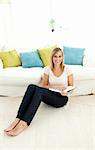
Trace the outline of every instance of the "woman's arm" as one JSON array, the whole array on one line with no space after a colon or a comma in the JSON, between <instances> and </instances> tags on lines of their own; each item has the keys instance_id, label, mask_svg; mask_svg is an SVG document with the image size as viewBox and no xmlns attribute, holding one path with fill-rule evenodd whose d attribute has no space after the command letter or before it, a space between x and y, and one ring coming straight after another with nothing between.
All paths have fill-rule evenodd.
<instances>
[{"instance_id":1,"label":"woman's arm","mask_svg":"<svg viewBox=\"0 0 95 150\"><path fill-rule=\"evenodd\" d=\"M42 79L42 87L50 89L49 88L49 76L48 75L44 73L44 75Z\"/></svg>"},{"instance_id":2,"label":"woman's arm","mask_svg":"<svg viewBox=\"0 0 95 150\"><path fill-rule=\"evenodd\" d=\"M74 86L74 81L73 74L72 74L68 76L68 86ZM69 93L68 91L67 94L71 95L73 91L72 89Z\"/></svg>"},{"instance_id":3,"label":"woman's arm","mask_svg":"<svg viewBox=\"0 0 95 150\"><path fill-rule=\"evenodd\" d=\"M72 74L68 76L68 86L73 86L74 84L73 78L73 74Z\"/></svg>"},{"instance_id":4,"label":"woman's arm","mask_svg":"<svg viewBox=\"0 0 95 150\"><path fill-rule=\"evenodd\" d=\"M68 86L73 86L74 84L73 78L73 74L72 74L68 76ZM65 93L64 94L64 89L61 93L62 96L68 96L69 93L69 95L72 94L73 90L69 92Z\"/></svg>"}]
</instances>

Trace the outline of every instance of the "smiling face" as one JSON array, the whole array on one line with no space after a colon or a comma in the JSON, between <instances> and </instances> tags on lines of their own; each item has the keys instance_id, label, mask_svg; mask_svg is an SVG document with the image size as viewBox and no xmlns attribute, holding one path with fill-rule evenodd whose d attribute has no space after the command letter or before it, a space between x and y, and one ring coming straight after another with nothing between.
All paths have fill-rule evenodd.
<instances>
[{"instance_id":1,"label":"smiling face","mask_svg":"<svg viewBox=\"0 0 95 150\"><path fill-rule=\"evenodd\" d=\"M54 54L52 60L55 67L56 65L59 66L62 64L63 60L63 56L61 51L60 50Z\"/></svg>"},{"instance_id":2,"label":"smiling face","mask_svg":"<svg viewBox=\"0 0 95 150\"><path fill-rule=\"evenodd\" d=\"M63 70L65 65L64 64L64 53L62 49L57 47L56 48L52 50L50 62L51 66L52 71L53 70L55 66L61 67L62 71Z\"/></svg>"}]
</instances>

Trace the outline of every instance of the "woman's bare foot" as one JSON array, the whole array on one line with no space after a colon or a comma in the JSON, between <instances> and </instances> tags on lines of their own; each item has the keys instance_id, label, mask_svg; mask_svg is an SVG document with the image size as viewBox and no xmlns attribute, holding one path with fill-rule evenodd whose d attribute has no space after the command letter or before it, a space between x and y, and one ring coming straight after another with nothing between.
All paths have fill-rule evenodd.
<instances>
[{"instance_id":1,"label":"woman's bare foot","mask_svg":"<svg viewBox=\"0 0 95 150\"><path fill-rule=\"evenodd\" d=\"M8 132L14 128L15 128L15 126L19 123L20 119L18 118L16 118L12 124L7 128L3 131Z\"/></svg>"},{"instance_id":2,"label":"woman's bare foot","mask_svg":"<svg viewBox=\"0 0 95 150\"><path fill-rule=\"evenodd\" d=\"M14 128L8 132L7 133L6 131L7 135L13 136L16 136L22 132L22 131L28 127L27 123L24 121L20 120L20 122L14 127L16 128Z\"/></svg>"}]
</instances>

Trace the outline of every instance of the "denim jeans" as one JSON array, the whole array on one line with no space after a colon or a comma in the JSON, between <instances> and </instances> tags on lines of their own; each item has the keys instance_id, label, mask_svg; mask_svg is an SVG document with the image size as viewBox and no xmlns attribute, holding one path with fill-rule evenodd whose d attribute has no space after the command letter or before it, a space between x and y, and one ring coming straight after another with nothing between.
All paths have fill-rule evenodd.
<instances>
[{"instance_id":1,"label":"denim jeans","mask_svg":"<svg viewBox=\"0 0 95 150\"><path fill-rule=\"evenodd\" d=\"M36 85L30 84L27 88L27 89L20 105L16 118L19 118L24 121L27 122L27 125L31 125L30 124L37 110L40 105L41 101L42 101L47 104L57 108L61 107L65 105L66 105L67 101L68 101L68 97L67 96L63 96L59 93L57 92L51 91L48 89L41 87L40 87Z\"/></svg>"}]
</instances>

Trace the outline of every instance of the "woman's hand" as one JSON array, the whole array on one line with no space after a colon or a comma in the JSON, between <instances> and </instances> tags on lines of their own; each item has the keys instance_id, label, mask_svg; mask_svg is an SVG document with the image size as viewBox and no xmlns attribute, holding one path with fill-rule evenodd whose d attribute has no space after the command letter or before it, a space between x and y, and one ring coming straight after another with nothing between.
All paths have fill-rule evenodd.
<instances>
[{"instance_id":1,"label":"woman's hand","mask_svg":"<svg viewBox=\"0 0 95 150\"><path fill-rule=\"evenodd\" d=\"M62 90L61 95L64 96L68 96L68 95L67 91L65 94L64 90Z\"/></svg>"},{"instance_id":2,"label":"woman's hand","mask_svg":"<svg viewBox=\"0 0 95 150\"><path fill-rule=\"evenodd\" d=\"M64 92L64 90L62 90L61 95L64 96L70 96L73 92L73 90L72 90L68 92Z\"/></svg>"}]
</instances>

